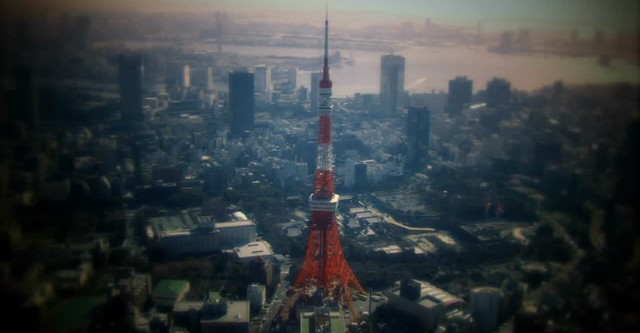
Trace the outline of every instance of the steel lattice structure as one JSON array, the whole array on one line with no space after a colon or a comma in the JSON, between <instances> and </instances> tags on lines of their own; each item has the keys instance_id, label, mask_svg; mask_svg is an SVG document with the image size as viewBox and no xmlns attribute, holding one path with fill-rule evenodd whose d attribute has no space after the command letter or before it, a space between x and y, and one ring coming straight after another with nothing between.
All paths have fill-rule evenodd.
<instances>
[{"instance_id":1,"label":"steel lattice structure","mask_svg":"<svg viewBox=\"0 0 640 333\"><path fill-rule=\"evenodd\" d=\"M351 308L351 287L356 288L360 292L365 292L345 259L340 239L335 212L338 206L339 195L335 193L335 183L333 165L331 122L332 104L331 106L332 84L329 75L328 52L328 17L325 21L324 63L322 79L319 83L319 132L317 152L317 167L315 175L315 188L309 199L312 216L311 230L306 255L300 272L293 285L294 289L298 290L302 297L310 297L320 292L325 299L337 301L343 305Z\"/></svg>"}]
</instances>

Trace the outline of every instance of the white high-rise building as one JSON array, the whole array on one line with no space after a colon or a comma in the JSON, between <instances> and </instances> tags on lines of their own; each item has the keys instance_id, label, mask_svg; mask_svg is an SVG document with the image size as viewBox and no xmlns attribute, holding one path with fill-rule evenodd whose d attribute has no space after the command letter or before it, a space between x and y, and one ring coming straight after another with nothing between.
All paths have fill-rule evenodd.
<instances>
[{"instance_id":1,"label":"white high-rise building","mask_svg":"<svg viewBox=\"0 0 640 333\"><path fill-rule=\"evenodd\" d=\"M182 88L187 88L191 86L191 72L190 65L188 64L184 64L181 71L180 80L181 78L180 83Z\"/></svg>"},{"instance_id":2,"label":"white high-rise building","mask_svg":"<svg viewBox=\"0 0 640 333\"><path fill-rule=\"evenodd\" d=\"M350 188L354 186L355 182L355 168L356 162L355 162L351 160L347 160L345 163L344 182L345 187Z\"/></svg>"},{"instance_id":3,"label":"white high-rise building","mask_svg":"<svg viewBox=\"0 0 640 333\"><path fill-rule=\"evenodd\" d=\"M211 66L207 67L206 82L206 88L208 92L214 91L213 90L213 70Z\"/></svg>"},{"instance_id":4,"label":"white high-rise building","mask_svg":"<svg viewBox=\"0 0 640 333\"><path fill-rule=\"evenodd\" d=\"M295 67L290 67L288 70L287 74L287 78L288 84L292 89L292 91L295 91L297 87L297 68Z\"/></svg>"},{"instance_id":5,"label":"white high-rise building","mask_svg":"<svg viewBox=\"0 0 640 333\"><path fill-rule=\"evenodd\" d=\"M316 73L312 73L311 76L311 83L310 102L311 112L315 112L318 110L319 96L319 83L322 79L322 75L321 71Z\"/></svg>"},{"instance_id":6,"label":"white high-rise building","mask_svg":"<svg viewBox=\"0 0 640 333\"><path fill-rule=\"evenodd\" d=\"M266 101L270 101L271 85L271 70L268 66L264 65L256 65L254 71L254 92L258 95L261 100Z\"/></svg>"}]
</instances>

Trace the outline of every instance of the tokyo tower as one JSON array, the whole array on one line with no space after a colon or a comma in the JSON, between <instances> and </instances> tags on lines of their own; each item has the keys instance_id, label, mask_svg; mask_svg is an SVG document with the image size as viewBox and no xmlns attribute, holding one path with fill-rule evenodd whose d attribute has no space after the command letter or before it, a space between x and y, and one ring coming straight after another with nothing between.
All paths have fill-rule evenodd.
<instances>
[{"instance_id":1,"label":"tokyo tower","mask_svg":"<svg viewBox=\"0 0 640 333\"><path fill-rule=\"evenodd\" d=\"M306 255L300 272L293 284L293 288L304 298L309 298L315 295L320 295L326 300L338 302L342 305L351 308L351 286L361 292L365 292L345 259L341 243L335 213L339 200L339 195L335 193L335 184L333 166L332 139L331 130L331 106L332 84L329 76L328 53L328 15L325 19L324 67L322 79L319 83L319 134L317 152L317 167L315 175L315 186L314 191L309 198L309 202L312 214L311 230Z\"/></svg>"}]
</instances>

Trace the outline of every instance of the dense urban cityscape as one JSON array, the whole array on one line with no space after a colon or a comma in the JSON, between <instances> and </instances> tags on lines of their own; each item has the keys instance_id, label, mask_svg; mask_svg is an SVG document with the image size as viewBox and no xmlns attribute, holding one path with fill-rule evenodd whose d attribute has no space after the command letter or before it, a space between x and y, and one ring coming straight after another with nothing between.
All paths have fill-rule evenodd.
<instances>
[{"instance_id":1,"label":"dense urban cityscape","mask_svg":"<svg viewBox=\"0 0 640 333\"><path fill-rule=\"evenodd\" d=\"M22 332L439 332L622 332L639 327L640 208L640 29L563 27L492 29L480 21L464 26L440 23L426 12L422 21L374 22L359 30L342 26L331 5L314 4L311 22L272 20L217 9L214 0L206 13L157 10L96 11L2 4L0 180L0 291L8 327Z\"/></svg>"}]
</instances>

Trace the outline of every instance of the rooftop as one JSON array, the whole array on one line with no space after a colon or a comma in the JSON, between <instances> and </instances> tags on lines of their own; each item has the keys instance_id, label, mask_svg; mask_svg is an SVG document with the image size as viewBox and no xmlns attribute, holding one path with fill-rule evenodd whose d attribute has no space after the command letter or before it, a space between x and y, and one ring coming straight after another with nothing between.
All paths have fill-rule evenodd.
<instances>
[{"instance_id":1,"label":"rooftop","mask_svg":"<svg viewBox=\"0 0 640 333\"><path fill-rule=\"evenodd\" d=\"M243 301L227 301L227 312L223 314L204 315L201 320L202 324L219 322L224 323L245 322L249 322L250 310L250 306L249 301Z\"/></svg>"},{"instance_id":2,"label":"rooftop","mask_svg":"<svg viewBox=\"0 0 640 333\"><path fill-rule=\"evenodd\" d=\"M366 212L368 211L368 209L364 207L356 207L354 208L350 208L349 211L350 214L354 214Z\"/></svg>"},{"instance_id":3,"label":"rooftop","mask_svg":"<svg viewBox=\"0 0 640 333\"><path fill-rule=\"evenodd\" d=\"M247 219L245 215L241 212L235 212L232 217L232 220L227 222L215 222L212 216L202 215L198 209L194 209L181 212L179 214L155 217L150 218L150 223L154 232L159 238L177 236L185 236L194 233L210 232L214 229L230 228L247 226L251 226L255 225L253 221Z\"/></svg>"},{"instance_id":4,"label":"rooftop","mask_svg":"<svg viewBox=\"0 0 640 333\"><path fill-rule=\"evenodd\" d=\"M446 308L464 303L463 300L448 293L434 286L427 282L415 279L411 279L420 284L420 297L417 302L421 305L427 307L431 307L439 303L443 303L444 308ZM390 291L394 294L400 296L400 281L397 281L394 287Z\"/></svg>"},{"instance_id":5,"label":"rooftop","mask_svg":"<svg viewBox=\"0 0 640 333\"><path fill-rule=\"evenodd\" d=\"M230 228L246 226L252 226L256 224L250 220L243 220L245 221L240 221L220 222L216 223L215 226L218 229L226 228Z\"/></svg>"},{"instance_id":6,"label":"rooftop","mask_svg":"<svg viewBox=\"0 0 640 333\"><path fill-rule=\"evenodd\" d=\"M159 237L164 237L173 235L178 234L188 233L190 230L183 219L180 215L174 215L168 216L154 217L150 219L150 223L152 226L156 235Z\"/></svg>"},{"instance_id":7,"label":"rooftop","mask_svg":"<svg viewBox=\"0 0 640 333\"><path fill-rule=\"evenodd\" d=\"M233 251L235 252L239 259L251 258L256 257L269 256L273 255L273 251L270 244L265 241L255 241L257 242L252 242L240 247L234 248Z\"/></svg>"},{"instance_id":8,"label":"rooftop","mask_svg":"<svg viewBox=\"0 0 640 333\"><path fill-rule=\"evenodd\" d=\"M364 219L366 219L376 217L376 215L368 211L367 212L363 212L357 213L355 214L357 218Z\"/></svg>"},{"instance_id":9,"label":"rooftop","mask_svg":"<svg viewBox=\"0 0 640 333\"><path fill-rule=\"evenodd\" d=\"M395 254L402 253L403 251L401 247L397 245L393 244L394 245L390 245L374 249L374 251L379 251L383 252L387 254Z\"/></svg>"},{"instance_id":10,"label":"rooftop","mask_svg":"<svg viewBox=\"0 0 640 333\"><path fill-rule=\"evenodd\" d=\"M346 332L345 320L340 312L332 311L328 311L328 309L321 309L327 311L303 312L300 315L300 332L305 333L314 333L318 332L327 333L342 333Z\"/></svg>"}]
</instances>

